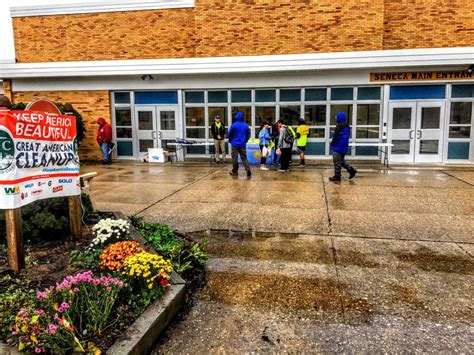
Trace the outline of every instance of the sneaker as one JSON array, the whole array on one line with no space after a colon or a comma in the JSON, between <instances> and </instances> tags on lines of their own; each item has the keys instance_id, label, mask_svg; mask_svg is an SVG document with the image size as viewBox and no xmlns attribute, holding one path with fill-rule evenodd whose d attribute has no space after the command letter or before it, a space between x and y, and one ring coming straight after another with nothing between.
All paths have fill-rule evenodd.
<instances>
[{"instance_id":1,"label":"sneaker","mask_svg":"<svg viewBox=\"0 0 474 355\"><path fill-rule=\"evenodd\" d=\"M260 167L260 170L265 171L269 171L270 169L266 167L262 167L261 169Z\"/></svg>"},{"instance_id":2,"label":"sneaker","mask_svg":"<svg viewBox=\"0 0 474 355\"><path fill-rule=\"evenodd\" d=\"M251 175L252 175L250 170L247 170L247 177L251 177Z\"/></svg>"},{"instance_id":3,"label":"sneaker","mask_svg":"<svg viewBox=\"0 0 474 355\"><path fill-rule=\"evenodd\" d=\"M289 170L288 169L284 170L286 169L279 169L276 171L281 172L288 172Z\"/></svg>"},{"instance_id":4,"label":"sneaker","mask_svg":"<svg viewBox=\"0 0 474 355\"><path fill-rule=\"evenodd\" d=\"M233 171L229 171L229 175L234 176L238 176L238 173L234 173Z\"/></svg>"},{"instance_id":5,"label":"sneaker","mask_svg":"<svg viewBox=\"0 0 474 355\"><path fill-rule=\"evenodd\" d=\"M329 177L329 181L341 181L341 177L339 176L331 176L333 177Z\"/></svg>"},{"instance_id":6,"label":"sneaker","mask_svg":"<svg viewBox=\"0 0 474 355\"><path fill-rule=\"evenodd\" d=\"M350 172L349 177L349 179L353 179L357 173L357 170L353 168Z\"/></svg>"},{"instance_id":7,"label":"sneaker","mask_svg":"<svg viewBox=\"0 0 474 355\"><path fill-rule=\"evenodd\" d=\"M299 164L298 167L305 167L305 164Z\"/></svg>"}]
</instances>

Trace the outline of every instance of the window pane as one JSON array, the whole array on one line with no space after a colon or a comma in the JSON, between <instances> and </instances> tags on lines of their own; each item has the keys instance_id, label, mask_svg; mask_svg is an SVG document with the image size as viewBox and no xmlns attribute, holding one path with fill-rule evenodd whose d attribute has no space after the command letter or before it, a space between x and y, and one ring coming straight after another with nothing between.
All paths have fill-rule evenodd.
<instances>
[{"instance_id":1,"label":"window pane","mask_svg":"<svg viewBox=\"0 0 474 355\"><path fill-rule=\"evenodd\" d=\"M140 111L139 110L138 115L139 130L153 130L153 112L149 111Z\"/></svg>"},{"instance_id":2,"label":"window pane","mask_svg":"<svg viewBox=\"0 0 474 355\"><path fill-rule=\"evenodd\" d=\"M380 104L357 104L357 125L379 125L380 115Z\"/></svg>"},{"instance_id":3,"label":"window pane","mask_svg":"<svg viewBox=\"0 0 474 355\"><path fill-rule=\"evenodd\" d=\"M324 138L325 136L325 128L310 128L309 134L308 137L311 138Z\"/></svg>"},{"instance_id":4,"label":"window pane","mask_svg":"<svg viewBox=\"0 0 474 355\"><path fill-rule=\"evenodd\" d=\"M115 104L129 104L130 102L130 93L128 92L115 92L114 94L114 98Z\"/></svg>"},{"instance_id":5,"label":"window pane","mask_svg":"<svg viewBox=\"0 0 474 355\"><path fill-rule=\"evenodd\" d=\"M276 107L261 107L257 106L256 109L256 115L255 126L260 127L263 121L267 121L271 126L276 120Z\"/></svg>"},{"instance_id":6,"label":"window pane","mask_svg":"<svg viewBox=\"0 0 474 355\"><path fill-rule=\"evenodd\" d=\"M321 89L306 89L305 92L305 101L325 101L327 96L327 89L323 88L319 88Z\"/></svg>"},{"instance_id":7,"label":"window pane","mask_svg":"<svg viewBox=\"0 0 474 355\"><path fill-rule=\"evenodd\" d=\"M413 99L445 99L445 85L412 85L408 86L390 86L390 100Z\"/></svg>"},{"instance_id":8,"label":"window pane","mask_svg":"<svg viewBox=\"0 0 474 355\"><path fill-rule=\"evenodd\" d=\"M129 108L116 108L115 111L116 122L116 126L131 126L132 124L131 113L131 109Z\"/></svg>"},{"instance_id":9,"label":"window pane","mask_svg":"<svg viewBox=\"0 0 474 355\"><path fill-rule=\"evenodd\" d=\"M336 118L336 114L339 112L344 112L346 115L348 124L351 124L352 120L352 110L353 105L349 104L350 105L331 105L330 121L330 125L336 125L337 123Z\"/></svg>"},{"instance_id":10,"label":"window pane","mask_svg":"<svg viewBox=\"0 0 474 355\"><path fill-rule=\"evenodd\" d=\"M306 105L305 108L305 113L304 117L307 122L308 126L319 126L326 125L326 105Z\"/></svg>"},{"instance_id":11,"label":"window pane","mask_svg":"<svg viewBox=\"0 0 474 355\"><path fill-rule=\"evenodd\" d=\"M410 108L394 108L393 111L393 116L392 129L410 129L411 127L411 123L412 109Z\"/></svg>"},{"instance_id":12,"label":"window pane","mask_svg":"<svg viewBox=\"0 0 474 355\"><path fill-rule=\"evenodd\" d=\"M188 103L204 103L204 92L200 91L198 92L194 92L190 91L192 92L185 92L185 102Z\"/></svg>"},{"instance_id":13,"label":"window pane","mask_svg":"<svg viewBox=\"0 0 474 355\"><path fill-rule=\"evenodd\" d=\"M187 108L186 109L186 126L205 126L205 121L204 108L201 107L197 108L193 107L189 107Z\"/></svg>"},{"instance_id":14,"label":"window pane","mask_svg":"<svg viewBox=\"0 0 474 355\"><path fill-rule=\"evenodd\" d=\"M468 126L451 126L449 129L449 138L470 138L470 136L471 128Z\"/></svg>"},{"instance_id":15,"label":"window pane","mask_svg":"<svg viewBox=\"0 0 474 355\"><path fill-rule=\"evenodd\" d=\"M232 117L233 123L235 120L235 114L240 111L241 112L244 114L244 118L243 121L247 123L250 127L251 125L251 107L249 106L236 106L232 107Z\"/></svg>"},{"instance_id":16,"label":"window pane","mask_svg":"<svg viewBox=\"0 0 474 355\"><path fill-rule=\"evenodd\" d=\"M437 140L421 140L420 142L420 146L419 153L422 154L427 154L434 155L438 154L438 149L439 141Z\"/></svg>"},{"instance_id":17,"label":"window pane","mask_svg":"<svg viewBox=\"0 0 474 355\"><path fill-rule=\"evenodd\" d=\"M227 103L227 91L209 91L208 94L208 102L211 103Z\"/></svg>"},{"instance_id":18,"label":"window pane","mask_svg":"<svg viewBox=\"0 0 474 355\"><path fill-rule=\"evenodd\" d=\"M301 99L301 90L299 89L281 89L280 92L280 101L300 101Z\"/></svg>"},{"instance_id":19,"label":"window pane","mask_svg":"<svg viewBox=\"0 0 474 355\"><path fill-rule=\"evenodd\" d=\"M339 101L346 100L352 100L353 98L353 88L332 88L331 91L331 100L335 100Z\"/></svg>"},{"instance_id":20,"label":"window pane","mask_svg":"<svg viewBox=\"0 0 474 355\"><path fill-rule=\"evenodd\" d=\"M356 130L356 138L370 138L375 139L379 138L379 127L360 127L358 126Z\"/></svg>"},{"instance_id":21,"label":"window pane","mask_svg":"<svg viewBox=\"0 0 474 355\"><path fill-rule=\"evenodd\" d=\"M177 91L147 91L141 92L137 91L135 94L135 104L177 104L178 102Z\"/></svg>"},{"instance_id":22,"label":"window pane","mask_svg":"<svg viewBox=\"0 0 474 355\"><path fill-rule=\"evenodd\" d=\"M453 98L457 98L474 97L474 85L453 85L452 88L452 96Z\"/></svg>"},{"instance_id":23,"label":"window pane","mask_svg":"<svg viewBox=\"0 0 474 355\"><path fill-rule=\"evenodd\" d=\"M147 152L148 150L148 148L153 148L154 146L154 140L139 140L139 151L142 152Z\"/></svg>"},{"instance_id":24,"label":"window pane","mask_svg":"<svg viewBox=\"0 0 474 355\"><path fill-rule=\"evenodd\" d=\"M231 98L232 102L251 102L251 91L249 90L240 90L236 91L232 91L231 94Z\"/></svg>"},{"instance_id":25,"label":"window pane","mask_svg":"<svg viewBox=\"0 0 474 355\"><path fill-rule=\"evenodd\" d=\"M469 159L470 142L449 142L448 145L448 159Z\"/></svg>"},{"instance_id":26,"label":"window pane","mask_svg":"<svg viewBox=\"0 0 474 355\"><path fill-rule=\"evenodd\" d=\"M410 140L392 140L392 142L391 143L395 145L391 148L391 154L397 155L404 154L409 154L410 152Z\"/></svg>"},{"instance_id":27,"label":"window pane","mask_svg":"<svg viewBox=\"0 0 474 355\"><path fill-rule=\"evenodd\" d=\"M358 100L379 100L380 98L380 87L360 87L362 88L358 88L358 94L357 96Z\"/></svg>"},{"instance_id":28,"label":"window pane","mask_svg":"<svg viewBox=\"0 0 474 355\"><path fill-rule=\"evenodd\" d=\"M132 138L132 128L117 128L116 131L117 138Z\"/></svg>"},{"instance_id":29,"label":"window pane","mask_svg":"<svg viewBox=\"0 0 474 355\"><path fill-rule=\"evenodd\" d=\"M187 128L186 131L186 138L194 138L192 139L201 138L205 138L205 128Z\"/></svg>"},{"instance_id":30,"label":"window pane","mask_svg":"<svg viewBox=\"0 0 474 355\"><path fill-rule=\"evenodd\" d=\"M163 130L175 130L175 111L160 111L160 122L161 124L160 129Z\"/></svg>"},{"instance_id":31,"label":"window pane","mask_svg":"<svg viewBox=\"0 0 474 355\"><path fill-rule=\"evenodd\" d=\"M214 123L214 117L219 114L220 119L223 124L227 126L227 108L225 107L208 107L209 127Z\"/></svg>"},{"instance_id":32,"label":"window pane","mask_svg":"<svg viewBox=\"0 0 474 355\"><path fill-rule=\"evenodd\" d=\"M255 94L255 98L256 102L272 102L276 101L276 91L274 90L256 90Z\"/></svg>"},{"instance_id":33,"label":"window pane","mask_svg":"<svg viewBox=\"0 0 474 355\"><path fill-rule=\"evenodd\" d=\"M133 142L123 141L118 141L117 144L117 155L120 156L133 156Z\"/></svg>"},{"instance_id":34,"label":"window pane","mask_svg":"<svg viewBox=\"0 0 474 355\"><path fill-rule=\"evenodd\" d=\"M284 120L287 124L296 126L298 124L299 120L301 117L300 106L281 106L280 109L280 119Z\"/></svg>"},{"instance_id":35,"label":"window pane","mask_svg":"<svg viewBox=\"0 0 474 355\"><path fill-rule=\"evenodd\" d=\"M451 108L450 123L453 124L471 124L472 110L472 103L470 102L452 102L451 104Z\"/></svg>"},{"instance_id":36,"label":"window pane","mask_svg":"<svg viewBox=\"0 0 474 355\"><path fill-rule=\"evenodd\" d=\"M440 108L438 107L422 107L421 118L421 128L424 129L439 129L440 125Z\"/></svg>"}]
</instances>

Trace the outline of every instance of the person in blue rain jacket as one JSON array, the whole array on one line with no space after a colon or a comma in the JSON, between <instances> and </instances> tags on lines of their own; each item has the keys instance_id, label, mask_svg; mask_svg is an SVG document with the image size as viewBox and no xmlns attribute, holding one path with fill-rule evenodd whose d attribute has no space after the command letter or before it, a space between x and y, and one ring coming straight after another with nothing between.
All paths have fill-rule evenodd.
<instances>
[{"instance_id":1,"label":"person in blue rain jacket","mask_svg":"<svg viewBox=\"0 0 474 355\"><path fill-rule=\"evenodd\" d=\"M328 179L331 181L341 181L341 167L344 167L349 173L349 179L354 178L357 172L345 159L345 155L347 154L349 149L350 127L347 123L346 113L342 112L338 112L336 116L337 124L336 128L332 136L330 147L333 155L334 171L334 175Z\"/></svg>"},{"instance_id":2,"label":"person in blue rain jacket","mask_svg":"<svg viewBox=\"0 0 474 355\"><path fill-rule=\"evenodd\" d=\"M251 172L249 163L247 157L246 144L250 137L250 129L248 125L243 121L244 116L242 112L238 111L235 116L235 121L230 127L228 131L228 140L232 147L232 163L233 167L229 174L233 176L238 176L238 155L240 155L242 162L247 173L247 177L251 178Z\"/></svg>"}]
</instances>

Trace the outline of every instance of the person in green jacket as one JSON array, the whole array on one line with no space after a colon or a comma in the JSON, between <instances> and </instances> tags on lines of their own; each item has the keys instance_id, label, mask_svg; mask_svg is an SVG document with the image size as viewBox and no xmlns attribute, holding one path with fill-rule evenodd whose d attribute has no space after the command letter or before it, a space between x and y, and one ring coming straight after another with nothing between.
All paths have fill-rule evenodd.
<instances>
[{"instance_id":1,"label":"person in green jacket","mask_svg":"<svg viewBox=\"0 0 474 355\"><path fill-rule=\"evenodd\" d=\"M297 150L300 155L300 162L299 167L304 167L305 165L305 150L307 143L307 139L309 132L309 128L306 124L305 120L303 118L299 120L299 124L296 131L297 143Z\"/></svg>"}]
</instances>

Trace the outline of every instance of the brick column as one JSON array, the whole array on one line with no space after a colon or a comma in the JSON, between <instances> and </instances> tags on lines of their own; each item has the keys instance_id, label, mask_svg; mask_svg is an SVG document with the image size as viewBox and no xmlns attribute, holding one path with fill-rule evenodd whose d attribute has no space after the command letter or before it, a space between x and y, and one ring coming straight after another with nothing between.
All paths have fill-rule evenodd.
<instances>
[{"instance_id":1,"label":"brick column","mask_svg":"<svg viewBox=\"0 0 474 355\"><path fill-rule=\"evenodd\" d=\"M13 103L12 87L10 79L4 79L3 82L3 91L4 91L3 95L5 96Z\"/></svg>"}]
</instances>

